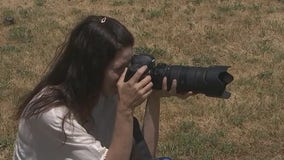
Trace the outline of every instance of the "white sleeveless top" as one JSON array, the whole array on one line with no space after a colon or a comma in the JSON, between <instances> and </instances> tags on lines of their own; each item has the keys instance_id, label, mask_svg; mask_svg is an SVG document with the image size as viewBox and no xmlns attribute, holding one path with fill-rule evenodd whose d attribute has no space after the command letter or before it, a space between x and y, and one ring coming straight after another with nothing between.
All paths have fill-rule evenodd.
<instances>
[{"instance_id":1,"label":"white sleeveless top","mask_svg":"<svg viewBox=\"0 0 284 160\"><path fill-rule=\"evenodd\" d=\"M87 124L88 128L84 128L75 118L66 118L64 126L64 129L67 136L66 141L62 129L62 121L69 108L65 106L61 106L50 109L39 116L28 119L20 119L18 132L16 141L15 142L13 158L15 160L88 160L104 160L108 151L109 145L110 145L113 132L116 109L116 96L110 97L105 97L101 96L98 103L94 108L92 115L95 123ZM63 144L64 140L66 144Z\"/></svg>"}]
</instances>

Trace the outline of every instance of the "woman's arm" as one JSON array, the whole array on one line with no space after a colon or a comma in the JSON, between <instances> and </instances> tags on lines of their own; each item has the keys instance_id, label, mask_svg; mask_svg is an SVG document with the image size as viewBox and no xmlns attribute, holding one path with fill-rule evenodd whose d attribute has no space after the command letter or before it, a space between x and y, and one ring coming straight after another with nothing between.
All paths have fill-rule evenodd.
<instances>
[{"instance_id":1,"label":"woman's arm","mask_svg":"<svg viewBox=\"0 0 284 160\"><path fill-rule=\"evenodd\" d=\"M160 108L160 96L156 94L151 94L148 99L146 105L145 113L144 118L143 130L144 138L151 154L154 158L155 157L159 134L159 126Z\"/></svg>"},{"instance_id":2,"label":"woman's arm","mask_svg":"<svg viewBox=\"0 0 284 160\"><path fill-rule=\"evenodd\" d=\"M129 159L132 147L133 141L133 115L131 110L121 110L118 108L124 108L125 106L124 104L120 103L118 103L118 107L117 105L118 110L116 114L114 130L112 141L109 150L107 154L107 160L125 160Z\"/></svg>"},{"instance_id":3,"label":"woman's arm","mask_svg":"<svg viewBox=\"0 0 284 160\"><path fill-rule=\"evenodd\" d=\"M147 67L145 66L137 70L137 71L129 81L124 82L124 78L126 73L126 69L121 76L117 83L118 91L118 101L115 122L114 131L112 141L106 157L107 160L129 160L131 152L133 143L133 111L136 106L140 104L151 94L152 90L152 86L151 77L147 76L139 82L139 80L142 74L143 74Z\"/></svg>"}]
</instances>

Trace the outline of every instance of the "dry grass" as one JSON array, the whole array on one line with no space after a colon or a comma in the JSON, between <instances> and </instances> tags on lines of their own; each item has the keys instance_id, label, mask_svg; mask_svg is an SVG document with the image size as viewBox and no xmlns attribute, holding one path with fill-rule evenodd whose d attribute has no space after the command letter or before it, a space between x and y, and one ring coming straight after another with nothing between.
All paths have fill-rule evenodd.
<instances>
[{"instance_id":1,"label":"dry grass","mask_svg":"<svg viewBox=\"0 0 284 160\"><path fill-rule=\"evenodd\" d=\"M38 81L54 54L56 48L63 40L72 27L83 17L90 14L106 15L114 17L126 25L136 37L136 46L151 49L158 60L169 63L203 66L222 64L232 66L230 71L236 79L228 88L233 94L229 100L225 100L210 98L200 95L184 100L174 98L164 99L162 106L159 155L169 155L177 160L198 159L238 159L242 160L253 159L264 160L268 159L279 160L284 159L284 75L284 0L178 0L174 1L168 0L93 0L69 1L41 0L14 0L8 1L0 0L0 14L2 22L4 16L10 15L15 17L15 24L9 26L0 24L0 123L0 159L11 159L17 124L13 119L13 115L20 97L31 89L34 84ZM140 109L138 114L142 115Z\"/></svg>"}]
</instances>

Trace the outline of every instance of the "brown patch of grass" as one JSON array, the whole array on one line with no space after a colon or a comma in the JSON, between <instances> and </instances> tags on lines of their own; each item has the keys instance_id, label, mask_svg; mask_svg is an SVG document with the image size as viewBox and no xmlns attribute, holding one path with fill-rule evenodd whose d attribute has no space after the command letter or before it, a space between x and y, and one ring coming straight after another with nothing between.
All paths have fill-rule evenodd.
<instances>
[{"instance_id":1,"label":"brown patch of grass","mask_svg":"<svg viewBox=\"0 0 284 160\"><path fill-rule=\"evenodd\" d=\"M15 138L17 123L14 119L15 107L13 107L13 104L8 103L10 102L5 102L1 101L0 106L1 104L0 111L0 119L1 123L0 128L0 154L0 159L11 159L13 151L13 146Z\"/></svg>"}]
</instances>

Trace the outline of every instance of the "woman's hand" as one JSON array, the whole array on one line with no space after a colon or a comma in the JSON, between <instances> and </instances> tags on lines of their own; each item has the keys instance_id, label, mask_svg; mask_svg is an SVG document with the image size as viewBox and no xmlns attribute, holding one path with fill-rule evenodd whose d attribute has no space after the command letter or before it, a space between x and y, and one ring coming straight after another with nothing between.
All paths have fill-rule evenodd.
<instances>
[{"instance_id":1,"label":"woman's hand","mask_svg":"<svg viewBox=\"0 0 284 160\"><path fill-rule=\"evenodd\" d=\"M140 80L143 74L147 68L147 66L142 66L144 67L139 68L135 74L126 82L124 82L125 77L127 69L127 67L123 73L120 77L117 83L118 97L117 110L116 112L114 128L112 140L106 159L110 159L112 160L117 159L122 160L129 159L131 153L131 149L133 144L133 111L136 106L140 104L149 96L152 91L152 87L153 85L151 81L151 77L147 76Z\"/></svg>"},{"instance_id":2,"label":"woman's hand","mask_svg":"<svg viewBox=\"0 0 284 160\"><path fill-rule=\"evenodd\" d=\"M125 69L123 73L120 77L117 83L119 101L122 105L123 106L133 109L138 105L139 105L149 96L152 91L153 82L152 84L151 79L151 77L149 75L145 77L140 81L139 81L141 77L147 68L147 66L142 66L142 67L138 69L136 73L126 82L124 82L125 75L127 70L127 68Z\"/></svg>"},{"instance_id":3,"label":"woman's hand","mask_svg":"<svg viewBox=\"0 0 284 160\"><path fill-rule=\"evenodd\" d=\"M168 92L167 83L167 77L164 77L163 80L162 89L160 90L154 90L152 94L156 96L163 97L177 96L178 97L182 99L185 99L189 97L189 96L196 95L196 93L194 93L191 91L190 91L186 93L178 93L176 92L177 84L177 80L175 79L173 79L171 87L171 88Z\"/></svg>"}]
</instances>

